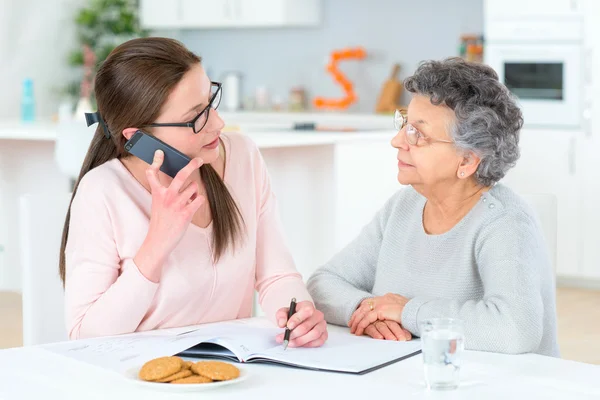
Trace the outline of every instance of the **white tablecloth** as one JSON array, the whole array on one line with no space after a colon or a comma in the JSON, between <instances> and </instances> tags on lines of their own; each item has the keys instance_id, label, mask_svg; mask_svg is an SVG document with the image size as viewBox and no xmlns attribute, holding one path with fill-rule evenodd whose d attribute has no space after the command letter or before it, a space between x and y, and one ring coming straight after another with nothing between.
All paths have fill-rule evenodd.
<instances>
[{"instance_id":1,"label":"white tablecloth","mask_svg":"<svg viewBox=\"0 0 600 400\"><path fill-rule=\"evenodd\" d=\"M242 365L249 374L249 378L238 384L196 393L182 393L174 394L140 387L118 374L35 347L25 347L0 351L0 399L129 399L248 399L363 399L367 400L396 399L600 399L600 366L586 364L530 354L514 356L470 351L465 352L460 389L448 392L428 392L424 386L422 355L416 356L362 376L319 372L267 365Z\"/></svg>"}]
</instances>

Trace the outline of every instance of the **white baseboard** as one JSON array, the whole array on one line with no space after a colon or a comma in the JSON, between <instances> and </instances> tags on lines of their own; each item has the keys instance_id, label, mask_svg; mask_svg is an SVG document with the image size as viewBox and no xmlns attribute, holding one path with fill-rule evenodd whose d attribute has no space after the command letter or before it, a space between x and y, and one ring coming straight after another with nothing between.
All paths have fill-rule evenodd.
<instances>
[{"instance_id":1,"label":"white baseboard","mask_svg":"<svg viewBox=\"0 0 600 400\"><path fill-rule=\"evenodd\" d=\"M600 290L600 279L596 278L578 277L562 276L558 276L556 279L557 287L570 287L586 289Z\"/></svg>"}]
</instances>

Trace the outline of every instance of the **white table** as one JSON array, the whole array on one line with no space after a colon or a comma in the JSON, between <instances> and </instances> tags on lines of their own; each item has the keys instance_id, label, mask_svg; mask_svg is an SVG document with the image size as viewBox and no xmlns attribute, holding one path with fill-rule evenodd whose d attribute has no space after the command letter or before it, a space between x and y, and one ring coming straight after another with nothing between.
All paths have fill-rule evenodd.
<instances>
[{"instance_id":1,"label":"white table","mask_svg":"<svg viewBox=\"0 0 600 400\"><path fill-rule=\"evenodd\" d=\"M458 390L450 392L429 392L424 388L422 359L419 355L362 376L309 371L276 366L247 364L242 366L251 374L247 380L238 384L201 392L174 394L139 387L116 373L83 363L34 347L26 347L0 351L0 399L129 399L239 399L334 399L338 400L353 399L375 400L384 399L576 399L600 399L600 366L591 365L530 354L514 356L480 352L466 351L462 374L462 385Z\"/></svg>"}]
</instances>

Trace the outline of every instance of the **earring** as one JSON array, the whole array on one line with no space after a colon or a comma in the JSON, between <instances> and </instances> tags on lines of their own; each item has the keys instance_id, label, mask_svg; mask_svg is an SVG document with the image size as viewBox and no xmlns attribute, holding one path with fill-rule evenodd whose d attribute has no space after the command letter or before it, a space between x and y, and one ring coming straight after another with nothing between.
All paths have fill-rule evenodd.
<instances>
[{"instance_id":1,"label":"earring","mask_svg":"<svg viewBox=\"0 0 600 400\"><path fill-rule=\"evenodd\" d=\"M463 171L461 171L460 174L461 177L464 177L465 176L465 172Z\"/></svg>"}]
</instances>

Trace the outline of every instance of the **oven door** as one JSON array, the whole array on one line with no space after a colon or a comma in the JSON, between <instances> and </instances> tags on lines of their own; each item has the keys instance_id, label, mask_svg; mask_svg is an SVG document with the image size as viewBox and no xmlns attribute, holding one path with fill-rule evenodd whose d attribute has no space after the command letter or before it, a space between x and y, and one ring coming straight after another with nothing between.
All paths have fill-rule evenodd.
<instances>
[{"instance_id":1,"label":"oven door","mask_svg":"<svg viewBox=\"0 0 600 400\"><path fill-rule=\"evenodd\" d=\"M532 126L555 127L579 127L581 123L581 82L582 77L581 66L582 50L580 44L566 44L489 44L486 48L486 63L496 70L501 80L518 98L523 111L525 125Z\"/></svg>"}]
</instances>

